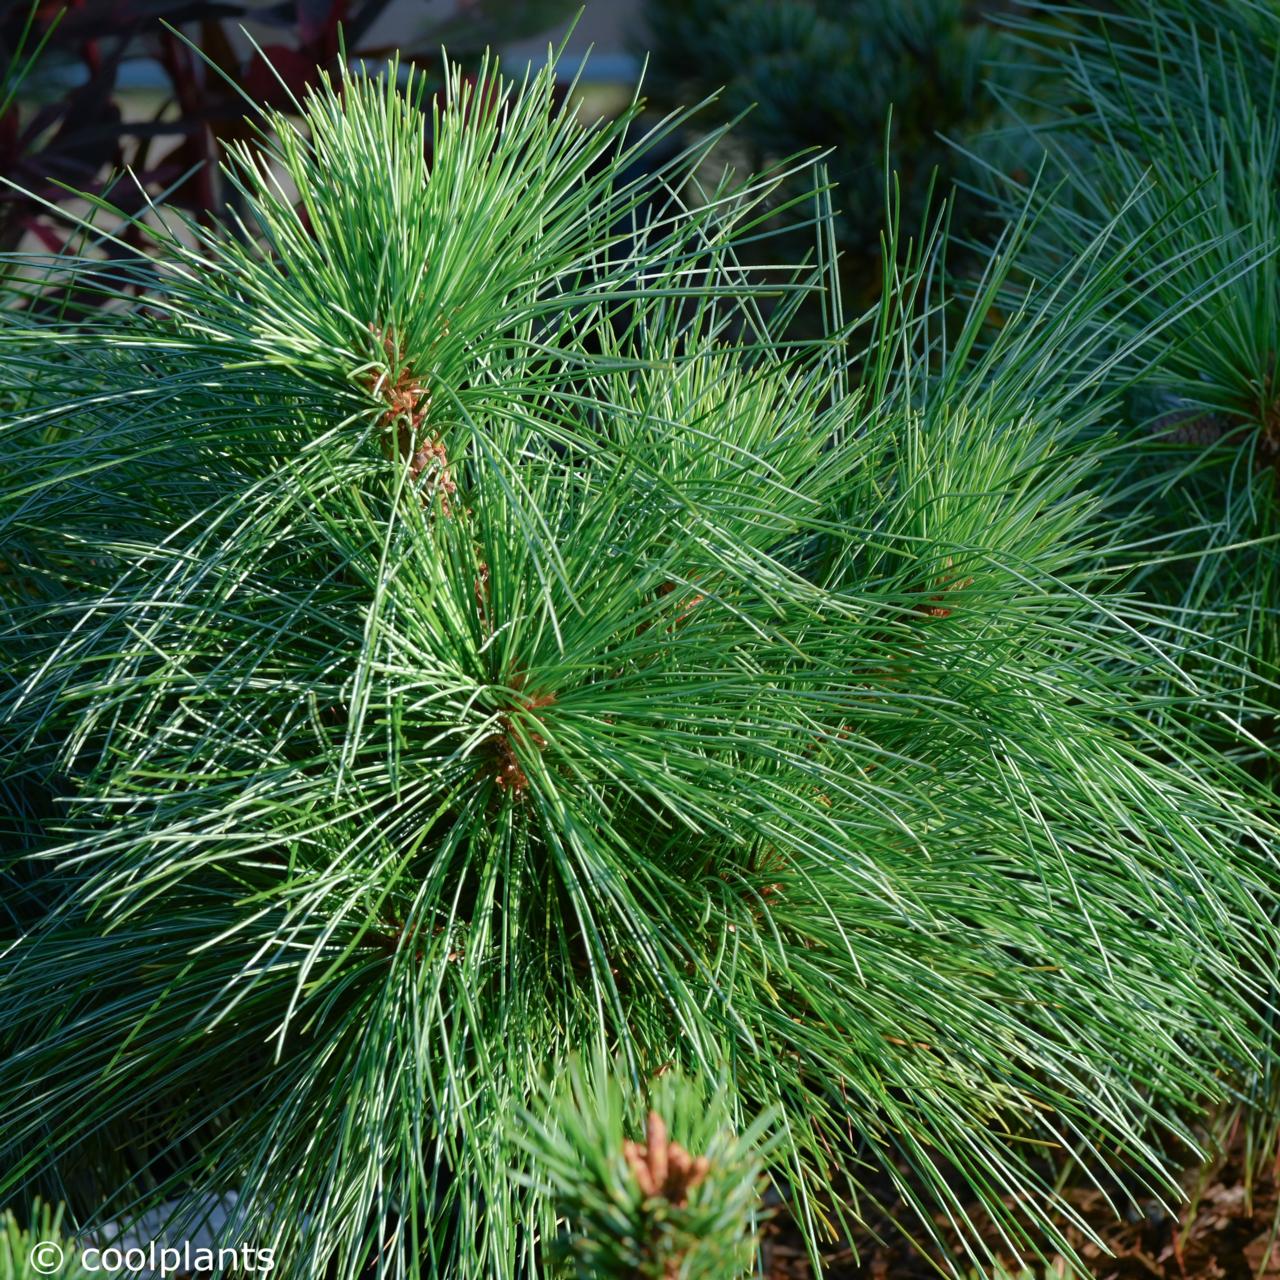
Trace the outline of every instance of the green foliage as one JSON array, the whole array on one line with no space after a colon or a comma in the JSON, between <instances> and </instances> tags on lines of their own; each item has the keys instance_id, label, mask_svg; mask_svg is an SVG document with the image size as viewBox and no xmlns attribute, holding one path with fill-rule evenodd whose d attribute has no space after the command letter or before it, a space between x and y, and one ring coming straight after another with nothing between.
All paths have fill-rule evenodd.
<instances>
[{"instance_id":1,"label":"green foliage","mask_svg":"<svg viewBox=\"0 0 1280 1280\"><path fill-rule=\"evenodd\" d=\"M724 1088L711 1091L674 1070L651 1082L645 1099L620 1083L627 1077L626 1066L595 1063L589 1071L576 1062L543 1098L539 1111L524 1114L515 1141L531 1155L534 1174L565 1220L567 1230L559 1250L566 1273L587 1280L731 1280L750 1275L756 1249L754 1226L762 1192L761 1153L768 1117L737 1135Z\"/></svg>"},{"instance_id":2,"label":"green foliage","mask_svg":"<svg viewBox=\"0 0 1280 1280\"><path fill-rule=\"evenodd\" d=\"M226 1236L273 1248L281 1276L498 1277L540 1274L567 1190L510 1131L546 1078L588 1048L620 1056L632 1081L676 1068L734 1118L778 1114L779 1140L762 1158L813 1247L888 1181L931 1233L940 1210L979 1260L987 1253L966 1207L974 1202L1028 1255L1055 1243L1056 1161L1076 1156L1167 1186L1192 1114L1262 1055L1254 978L1274 955L1272 838L1249 777L1164 715L1201 699L1217 673L1183 674L1195 632L1165 634L1109 567L1119 538L1088 489L1109 454L1096 438L1110 369L1138 361L1151 330L1110 337L1134 247L1108 229L985 341L1016 243L995 257L967 314L947 305L940 245L891 242L876 310L817 343L793 339L787 321L810 293L841 314L831 274L747 275L737 259L787 175L703 192L693 178L717 134L647 178L625 177L663 133L627 147L633 116L590 129L557 102L550 68L519 88L458 75L424 120L421 82L356 75L307 99L301 126L274 115L233 160L240 218L211 230L180 221L155 257L15 262L17 288L61 280L107 305L7 312L1 329L0 528L14 574L5 592L0 742L8 781L49 801L4 868L33 887L0 952L0 1194L29 1194L79 1172L77 1214L124 1220L166 1201L179 1239L213 1192L237 1191ZM750 1176L705 1207L738 1223ZM618 1125L622 1101L615 1099L577 1123ZM834 231L821 206L817 231L827 267ZM710 1148L679 1104L669 1123Z\"/></svg>"},{"instance_id":3,"label":"green foliage","mask_svg":"<svg viewBox=\"0 0 1280 1280\"><path fill-rule=\"evenodd\" d=\"M1130 525L1132 541L1154 549L1137 583L1168 611L1157 640L1189 625L1205 636L1191 669L1218 668L1222 692L1187 709L1224 750L1247 760L1275 786L1275 716L1280 705L1280 392L1276 364L1280 330L1280 129L1274 107L1280 67L1280 8L1261 2L1119 0L1102 16L1059 4L1038 4L1021 26L1021 39L1039 55L1059 56L1059 107L1048 114L1038 102L1028 132L1047 152L1047 168L1036 201L1036 224L1026 251L1026 271L1049 275L1074 257L1104 225L1115 224L1134 244L1131 299L1106 322L1115 343L1153 324L1161 327L1159 357L1143 369L1118 367L1111 380L1127 392L1121 442L1100 482ZM1274 962L1265 1012L1272 1044L1222 1128L1246 1115L1245 1161L1249 1169L1270 1167L1278 1143ZM1023 183L1006 178L997 186L1008 210L1021 209L1029 194ZM1205 300L1191 311L1182 304L1189 295ZM1072 33L1069 46L1058 42L1064 25Z\"/></svg>"},{"instance_id":4,"label":"green foliage","mask_svg":"<svg viewBox=\"0 0 1280 1280\"><path fill-rule=\"evenodd\" d=\"M62 1280L88 1280L94 1273L79 1264L76 1245L64 1237L62 1230L63 1209L61 1205L55 1210L37 1200L33 1206L32 1225L28 1230L21 1227L11 1210L0 1214L0 1280L41 1280L54 1273Z\"/></svg>"},{"instance_id":5,"label":"green foliage","mask_svg":"<svg viewBox=\"0 0 1280 1280\"><path fill-rule=\"evenodd\" d=\"M1142 540L1161 539L1147 576L1148 590L1177 608L1169 626L1191 619L1210 634L1217 653L1235 652L1238 673L1225 704L1206 710L1238 742L1241 726L1260 748L1270 735L1280 641L1277 479L1280 475L1280 385L1276 381L1277 335L1280 331L1280 180L1280 128L1273 107L1280 62L1280 13L1273 4L1122 1L1102 19L1056 4L1037 5L1021 36L1042 55L1059 57L1061 107L1047 115L1038 102L1030 134L1049 154L1025 262L1027 272L1052 275L1113 221L1137 246L1129 270L1133 296L1105 324L1117 344L1155 324L1162 327L1160 357L1140 373L1118 368L1115 383L1133 383L1128 398L1126 449L1115 454L1112 491ZM1007 178L1002 188L1008 210L1021 209L1029 194L1023 182ZM1189 310L1181 303L1192 295L1205 304ZM1073 30L1069 44L1059 41L1064 24Z\"/></svg>"},{"instance_id":6,"label":"green foliage","mask_svg":"<svg viewBox=\"0 0 1280 1280\"><path fill-rule=\"evenodd\" d=\"M978 6L956 0L650 0L646 8L656 81L662 94L677 101L691 101L724 88L715 108L728 120L748 112L733 134L756 163L813 148L831 150L827 162L837 186L838 232L856 270L861 257L876 251L884 222L885 139L892 114L889 157L907 195L906 220L912 226L922 219L935 169L945 184L966 167L942 139L942 134L974 141L995 122L996 101L985 85L987 66L1001 44L1000 29L989 20L1000 5ZM1009 71L1008 80L1019 85L1028 79L1025 71Z\"/></svg>"}]
</instances>

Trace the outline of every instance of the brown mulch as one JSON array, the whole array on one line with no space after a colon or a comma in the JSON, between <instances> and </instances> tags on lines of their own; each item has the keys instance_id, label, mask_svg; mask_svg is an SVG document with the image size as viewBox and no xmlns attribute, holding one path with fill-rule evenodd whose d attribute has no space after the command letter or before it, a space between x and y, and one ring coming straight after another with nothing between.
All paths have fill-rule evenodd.
<instances>
[{"instance_id":1,"label":"brown mulch","mask_svg":"<svg viewBox=\"0 0 1280 1280\"><path fill-rule=\"evenodd\" d=\"M1108 1247L1104 1252L1077 1228L1068 1228L1065 1235L1098 1280L1280 1280L1280 1198L1275 1169L1257 1172L1251 1192L1246 1183L1239 1144L1210 1167L1188 1170L1182 1181L1187 1200L1170 1213L1156 1201L1141 1200L1118 1219L1100 1191L1086 1185L1064 1193L1065 1197ZM824 1252L824 1269L815 1274L795 1229L780 1217L766 1226L764 1251L765 1275L771 1280L816 1280L817 1273L829 1280L937 1280L944 1274L937 1261L910 1247L900 1236L883 1230L862 1240L842 1241ZM1025 1274L1039 1279L1071 1274L1060 1257ZM1024 1274L1006 1257L1010 1277ZM975 1280L988 1274L974 1269Z\"/></svg>"}]
</instances>

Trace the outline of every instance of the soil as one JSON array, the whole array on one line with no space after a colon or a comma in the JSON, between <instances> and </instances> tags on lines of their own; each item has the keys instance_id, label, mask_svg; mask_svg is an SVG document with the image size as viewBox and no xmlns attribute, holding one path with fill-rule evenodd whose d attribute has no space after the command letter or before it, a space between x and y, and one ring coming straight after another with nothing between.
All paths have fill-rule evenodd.
<instances>
[{"instance_id":1,"label":"soil","mask_svg":"<svg viewBox=\"0 0 1280 1280\"><path fill-rule=\"evenodd\" d=\"M1280 1196L1276 1168L1256 1172L1252 1189L1247 1185L1239 1139L1223 1158L1208 1166L1187 1171L1182 1181L1186 1201L1172 1213L1155 1201L1140 1201L1119 1219L1100 1191L1088 1186L1066 1191L1066 1198L1108 1247L1103 1251L1077 1228L1068 1229L1065 1235L1098 1280L1280 1280ZM866 1238L841 1241L824 1251L824 1269L815 1273L794 1228L781 1217L765 1227L765 1275L773 1280L900 1280L937 1280L948 1273L937 1258L911 1248L892 1229L867 1232ZM1005 1257L1009 1280L1052 1280L1072 1274L1060 1256L1025 1272ZM990 1271L970 1270L964 1280L987 1280Z\"/></svg>"}]
</instances>

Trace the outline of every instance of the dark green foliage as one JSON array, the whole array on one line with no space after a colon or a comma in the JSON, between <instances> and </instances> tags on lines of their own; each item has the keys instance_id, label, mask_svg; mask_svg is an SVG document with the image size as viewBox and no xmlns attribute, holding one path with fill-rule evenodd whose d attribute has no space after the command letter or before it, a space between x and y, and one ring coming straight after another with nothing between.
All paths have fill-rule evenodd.
<instances>
[{"instance_id":1,"label":"dark green foliage","mask_svg":"<svg viewBox=\"0 0 1280 1280\"><path fill-rule=\"evenodd\" d=\"M653 52L653 71L661 93L684 102L724 89L716 108L726 120L750 112L733 133L755 164L812 148L831 149L827 161L836 189L841 244L852 251L850 269L862 272L859 256L876 252L884 225L886 132L891 112L890 161L906 194L905 217L910 226L920 222L935 169L940 170L944 190L959 167L941 135L972 140L993 123L996 102L985 86L986 67L1001 39L989 16L1001 7L947 0L647 0L646 15ZM1019 84L1026 74L1010 72L1010 79Z\"/></svg>"},{"instance_id":2,"label":"dark green foliage","mask_svg":"<svg viewBox=\"0 0 1280 1280\"><path fill-rule=\"evenodd\" d=\"M1115 343L1157 324L1161 329L1159 356L1134 380L1132 368L1116 370L1116 386L1128 385L1127 448L1113 455L1116 508L1133 520L1135 538L1160 540L1146 588L1178 609L1169 625L1192 624L1211 633L1218 658L1233 653L1238 675L1226 704L1201 710L1218 721L1226 741L1255 740L1254 751L1272 738L1280 639L1277 485L1280 480L1280 389L1276 366L1280 329L1280 129L1274 108L1280 65L1280 13L1273 4L1122 1L1103 20L1062 5L1038 5L1021 27L1021 38L1043 56L1058 55L1060 109L1047 115L1038 101L1029 135L1049 152L1025 268L1041 276L1057 271L1112 221L1138 246L1128 272L1134 287L1128 305L1105 321ZM1000 187L1011 210L1023 206L1028 189L1014 178ZM1205 301L1190 311L1180 304L1190 295Z\"/></svg>"}]
</instances>

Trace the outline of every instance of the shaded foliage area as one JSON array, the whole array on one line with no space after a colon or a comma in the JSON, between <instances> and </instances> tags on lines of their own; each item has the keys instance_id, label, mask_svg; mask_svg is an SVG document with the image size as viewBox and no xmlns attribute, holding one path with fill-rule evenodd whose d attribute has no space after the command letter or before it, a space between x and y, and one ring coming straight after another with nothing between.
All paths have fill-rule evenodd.
<instances>
[{"instance_id":1,"label":"shaded foliage area","mask_svg":"<svg viewBox=\"0 0 1280 1280\"><path fill-rule=\"evenodd\" d=\"M985 82L1004 39L997 18L1004 5L949 0L648 0L646 11L656 92L670 100L687 101L722 90L715 109L727 120L747 113L732 135L752 165L810 149L825 150L840 216L837 225L841 246L850 251L849 269L859 286L872 285L886 207L886 155L904 195L906 225L919 225L936 178L941 195L968 166L943 136L975 144L999 117L999 102ZM956 228L980 215L980 204L961 203ZM1028 69L1008 67L1001 74L1016 86L1033 77Z\"/></svg>"},{"instance_id":2,"label":"shaded foliage area","mask_svg":"<svg viewBox=\"0 0 1280 1280\"><path fill-rule=\"evenodd\" d=\"M1048 172L1034 197L1037 223L1026 258L1026 271L1051 274L1112 220L1142 243L1130 269L1133 300L1106 323L1113 342L1164 317L1160 358L1138 376L1117 367L1115 384L1126 386L1125 444L1113 458L1112 496L1143 537L1160 539L1163 554L1148 574L1149 591L1197 618L1240 662L1233 703L1217 709L1235 749L1264 755L1274 732L1280 638L1277 587L1277 485L1280 481L1280 389L1276 369L1280 311L1280 133L1273 108L1280 57L1280 11L1250 0L1231 6L1183 0L1171 5L1121 0L1103 18L1051 3L1032 7L1017 30L1022 44L1054 54L1048 34L1070 29L1070 43L1057 49L1057 108L1024 120L1025 133L1047 152ZM1029 195L1025 182L991 173L1006 212L1020 207ZM1190 291L1206 299L1193 313L1178 312L1177 302Z\"/></svg>"}]
</instances>

